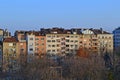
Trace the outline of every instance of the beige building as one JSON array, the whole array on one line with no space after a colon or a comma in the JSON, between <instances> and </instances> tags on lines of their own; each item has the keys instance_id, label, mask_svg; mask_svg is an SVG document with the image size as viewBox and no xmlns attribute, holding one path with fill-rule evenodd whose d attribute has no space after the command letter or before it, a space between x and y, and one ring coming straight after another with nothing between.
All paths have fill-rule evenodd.
<instances>
[{"instance_id":1,"label":"beige building","mask_svg":"<svg viewBox=\"0 0 120 80\"><path fill-rule=\"evenodd\" d=\"M86 47L90 50L91 48L91 52L98 53L99 54L108 52L106 53L112 53L113 51L113 34L107 33L109 32L104 31L101 29L87 29L83 31L83 37L84 35L83 42L84 42Z\"/></svg>"},{"instance_id":2,"label":"beige building","mask_svg":"<svg viewBox=\"0 0 120 80\"><path fill-rule=\"evenodd\" d=\"M114 52L113 51L113 34L103 33L104 34L99 34L97 35L98 39L98 43L99 41L98 46L100 54L103 53L107 53L105 52L110 53Z\"/></svg>"},{"instance_id":3,"label":"beige building","mask_svg":"<svg viewBox=\"0 0 120 80\"><path fill-rule=\"evenodd\" d=\"M72 53L76 53L76 51L79 47L79 35L77 34L46 34L46 49L47 53L52 54L63 54Z\"/></svg>"},{"instance_id":4,"label":"beige building","mask_svg":"<svg viewBox=\"0 0 120 80\"><path fill-rule=\"evenodd\" d=\"M2 67L4 72L12 72L16 71L19 67L18 63L19 64L18 62L19 58L18 45L18 41L14 38L5 38L3 42L3 67Z\"/></svg>"}]
</instances>

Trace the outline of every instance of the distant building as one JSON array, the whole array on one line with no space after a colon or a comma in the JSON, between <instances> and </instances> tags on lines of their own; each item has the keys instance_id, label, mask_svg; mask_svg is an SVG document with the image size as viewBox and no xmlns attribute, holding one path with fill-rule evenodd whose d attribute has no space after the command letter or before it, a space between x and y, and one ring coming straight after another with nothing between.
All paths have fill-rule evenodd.
<instances>
[{"instance_id":1,"label":"distant building","mask_svg":"<svg viewBox=\"0 0 120 80\"><path fill-rule=\"evenodd\" d=\"M76 33L78 32L74 32L73 30L73 32L70 30L65 30L61 28L54 28L50 30L49 33L46 34L46 48L47 54L56 54L61 55L72 54L76 54L76 51L79 47L79 34Z\"/></svg>"},{"instance_id":2,"label":"distant building","mask_svg":"<svg viewBox=\"0 0 120 80\"><path fill-rule=\"evenodd\" d=\"M0 29L0 39L1 43L3 40L4 30L2 29Z\"/></svg>"},{"instance_id":3,"label":"distant building","mask_svg":"<svg viewBox=\"0 0 120 80\"><path fill-rule=\"evenodd\" d=\"M2 29L0 29L0 72L2 68L2 56L3 50L2 52L3 48L3 40L4 30Z\"/></svg>"},{"instance_id":4,"label":"distant building","mask_svg":"<svg viewBox=\"0 0 120 80\"><path fill-rule=\"evenodd\" d=\"M36 36L35 37L35 52L36 56L41 56L43 53L43 55L46 54L46 36L38 35Z\"/></svg>"},{"instance_id":5,"label":"distant building","mask_svg":"<svg viewBox=\"0 0 120 80\"><path fill-rule=\"evenodd\" d=\"M4 72L13 72L17 70L18 70L19 66L18 68L19 65L18 64L19 55L18 52L19 54L18 49L18 42L15 38L11 37L12 38L5 38L3 41L3 67L2 67Z\"/></svg>"},{"instance_id":6,"label":"distant building","mask_svg":"<svg viewBox=\"0 0 120 80\"><path fill-rule=\"evenodd\" d=\"M116 28L113 32L114 36L114 47L115 49L120 47L120 27Z\"/></svg>"},{"instance_id":7,"label":"distant building","mask_svg":"<svg viewBox=\"0 0 120 80\"><path fill-rule=\"evenodd\" d=\"M4 38L6 38L11 37L11 33L6 29L4 31Z\"/></svg>"}]
</instances>

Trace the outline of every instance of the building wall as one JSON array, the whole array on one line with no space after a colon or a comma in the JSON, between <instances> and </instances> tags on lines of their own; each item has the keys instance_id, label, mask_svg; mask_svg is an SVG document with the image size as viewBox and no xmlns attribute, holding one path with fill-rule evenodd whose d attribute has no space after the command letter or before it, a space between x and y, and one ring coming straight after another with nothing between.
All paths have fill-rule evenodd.
<instances>
[{"instance_id":1,"label":"building wall","mask_svg":"<svg viewBox=\"0 0 120 80\"><path fill-rule=\"evenodd\" d=\"M20 33L18 32L16 36L18 38L16 39L20 41L18 42L25 42L26 41L26 37L25 33Z\"/></svg>"},{"instance_id":2,"label":"building wall","mask_svg":"<svg viewBox=\"0 0 120 80\"><path fill-rule=\"evenodd\" d=\"M70 53L74 53L76 49L77 50L79 47L79 35L75 34L47 34L46 37L46 49L47 53L52 54L63 54Z\"/></svg>"},{"instance_id":3,"label":"building wall","mask_svg":"<svg viewBox=\"0 0 120 80\"><path fill-rule=\"evenodd\" d=\"M26 42L18 42L18 48L17 46L18 50L19 58L19 62L23 63L24 64L27 60L27 46Z\"/></svg>"},{"instance_id":4,"label":"building wall","mask_svg":"<svg viewBox=\"0 0 120 80\"><path fill-rule=\"evenodd\" d=\"M18 43L16 42L3 42L3 71L9 71L9 72L17 70L18 66L18 62L17 61L19 57L19 56L18 52L19 54L18 47Z\"/></svg>"},{"instance_id":5,"label":"building wall","mask_svg":"<svg viewBox=\"0 0 120 80\"><path fill-rule=\"evenodd\" d=\"M4 33L3 35L3 31L4 30L0 29L0 41L3 41L3 37Z\"/></svg>"},{"instance_id":6,"label":"building wall","mask_svg":"<svg viewBox=\"0 0 120 80\"><path fill-rule=\"evenodd\" d=\"M103 51L101 52L106 53L104 52L112 53L113 51L113 34L99 34L97 35L98 37L98 44L99 52Z\"/></svg>"},{"instance_id":7,"label":"building wall","mask_svg":"<svg viewBox=\"0 0 120 80\"><path fill-rule=\"evenodd\" d=\"M120 29L117 29L113 31L114 37L114 48L116 48L120 47Z\"/></svg>"},{"instance_id":8,"label":"building wall","mask_svg":"<svg viewBox=\"0 0 120 80\"><path fill-rule=\"evenodd\" d=\"M35 53L40 54L38 55L42 54L46 54L46 36L35 36Z\"/></svg>"},{"instance_id":9,"label":"building wall","mask_svg":"<svg viewBox=\"0 0 120 80\"><path fill-rule=\"evenodd\" d=\"M28 56L30 54L34 55L35 51L35 35L30 34L32 35L27 35L27 50Z\"/></svg>"},{"instance_id":10,"label":"building wall","mask_svg":"<svg viewBox=\"0 0 120 80\"><path fill-rule=\"evenodd\" d=\"M59 35L57 34L46 34L46 52L49 54L59 54L61 49L60 44L60 39L61 39ZM59 40L59 41L58 42L58 40Z\"/></svg>"}]
</instances>

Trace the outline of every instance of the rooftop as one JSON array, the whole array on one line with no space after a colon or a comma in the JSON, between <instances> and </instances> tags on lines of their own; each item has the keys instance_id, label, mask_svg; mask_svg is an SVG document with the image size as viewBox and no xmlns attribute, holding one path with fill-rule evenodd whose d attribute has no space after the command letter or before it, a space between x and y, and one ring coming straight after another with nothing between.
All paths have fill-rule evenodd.
<instances>
[{"instance_id":1,"label":"rooftop","mask_svg":"<svg viewBox=\"0 0 120 80\"><path fill-rule=\"evenodd\" d=\"M2 41L5 42L19 42L15 39L17 38L11 37L10 38L6 38Z\"/></svg>"}]
</instances>

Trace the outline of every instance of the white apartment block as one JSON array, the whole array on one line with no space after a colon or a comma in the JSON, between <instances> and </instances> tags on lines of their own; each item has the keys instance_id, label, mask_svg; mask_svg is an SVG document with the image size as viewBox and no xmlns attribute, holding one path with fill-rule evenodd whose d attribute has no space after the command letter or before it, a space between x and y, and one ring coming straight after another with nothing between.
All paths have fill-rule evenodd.
<instances>
[{"instance_id":1,"label":"white apartment block","mask_svg":"<svg viewBox=\"0 0 120 80\"><path fill-rule=\"evenodd\" d=\"M27 50L28 56L30 54L34 55L35 51L35 35L31 34L29 35L27 35Z\"/></svg>"}]
</instances>

